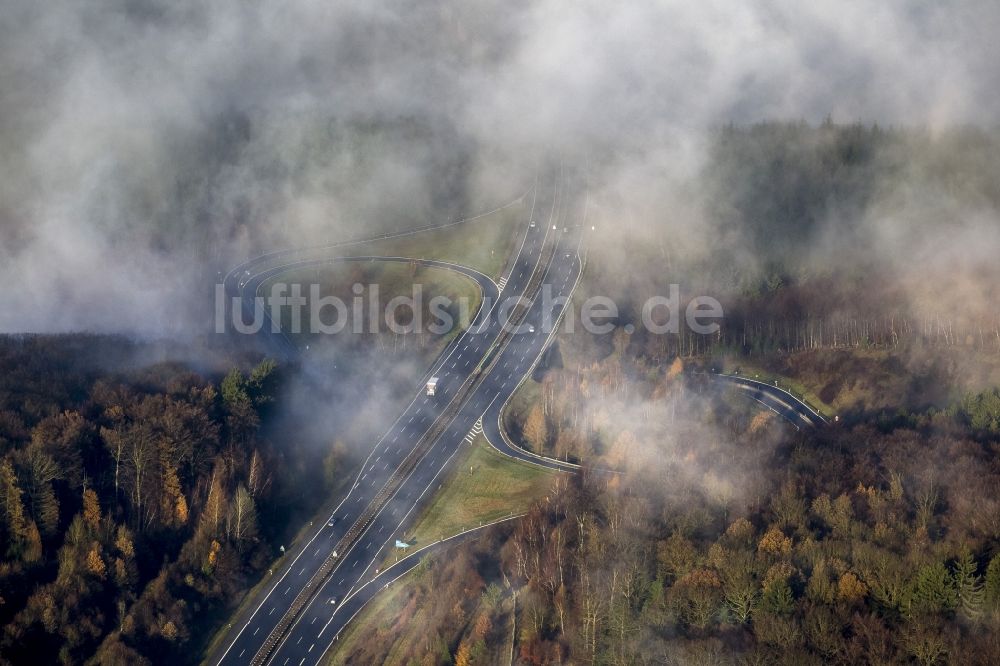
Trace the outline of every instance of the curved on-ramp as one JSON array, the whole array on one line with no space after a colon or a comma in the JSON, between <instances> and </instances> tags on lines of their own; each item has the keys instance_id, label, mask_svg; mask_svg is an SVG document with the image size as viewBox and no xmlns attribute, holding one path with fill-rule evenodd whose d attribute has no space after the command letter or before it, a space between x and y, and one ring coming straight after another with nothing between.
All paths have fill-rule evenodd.
<instances>
[{"instance_id":1,"label":"curved on-ramp","mask_svg":"<svg viewBox=\"0 0 1000 666\"><path fill-rule=\"evenodd\" d=\"M490 277L472 268L448 262L402 257L356 256L328 256L337 246L274 253L245 263L226 276L226 293L244 296L243 303L254 303L259 289L264 282L287 271L302 267L340 262L384 261L407 262L454 271L473 279L482 291L483 299L469 329L456 336L432 365L431 369L443 366L472 330L488 318L500 295L515 284L524 284L530 278L515 280L514 269L502 280L503 288ZM489 391L496 391L494 398L477 407L487 439L493 447L505 455L537 465L564 471L575 471L578 465L529 452L510 441L500 423L504 405L537 366L542 354L551 342L564 311L560 306L556 322L546 336L536 335L510 338L495 352L497 360L509 358L514 367L506 373L491 373ZM388 568L345 596L336 612L347 619L340 626L346 625L383 586L380 581L390 582L414 566L421 555L431 553L476 533L478 528L434 544ZM754 399L788 419L797 427L815 425L823 419L792 395L752 380L716 376L721 381L733 381ZM583 237L579 232L581 225L556 243L561 248L544 268L542 283L561 285L562 292L572 296L580 277L585 259L580 253ZM295 357L299 352L282 333L267 325L264 330L273 350L285 357ZM527 314L534 321L543 312L539 298L531 304ZM549 224L545 224L545 238L549 237Z\"/></svg>"},{"instance_id":2,"label":"curved on-ramp","mask_svg":"<svg viewBox=\"0 0 1000 666\"><path fill-rule=\"evenodd\" d=\"M709 376L715 381L733 386L744 392L751 399L757 402L787 421L797 429L810 429L829 424L828 420L821 414L795 395L777 386L738 375L712 374Z\"/></svg>"}]
</instances>

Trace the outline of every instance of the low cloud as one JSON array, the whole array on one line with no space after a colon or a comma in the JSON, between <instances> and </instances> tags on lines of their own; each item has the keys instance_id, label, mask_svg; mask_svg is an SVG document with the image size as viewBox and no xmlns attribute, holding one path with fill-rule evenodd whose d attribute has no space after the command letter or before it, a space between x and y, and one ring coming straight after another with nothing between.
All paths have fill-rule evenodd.
<instances>
[{"instance_id":1,"label":"low cloud","mask_svg":"<svg viewBox=\"0 0 1000 666\"><path fill-rule=\"evenodd\" d=\"M0 275L10 294L0 315L1 331L118 330L148 335L172 335L211 327L211 284L217 274L251 253L451 219L521 192L539 166L559 159L591 165L595 203L627 200L636 223L653 235L694 232L704 227L697 190L712 127L770 119L845 120L926 126L932 132L957 123L994 123L1000 103L999 53L989 31L1000 22L1000 7L988 2L876 2L648 3L613 8L597 2L480 2L432 7L398 0L342 6L318 2L158 2L38 3L4 0L0 29ZM703 252L719 239L706 231L688 238L689 252Z\"/></svg>"}]
</instances>

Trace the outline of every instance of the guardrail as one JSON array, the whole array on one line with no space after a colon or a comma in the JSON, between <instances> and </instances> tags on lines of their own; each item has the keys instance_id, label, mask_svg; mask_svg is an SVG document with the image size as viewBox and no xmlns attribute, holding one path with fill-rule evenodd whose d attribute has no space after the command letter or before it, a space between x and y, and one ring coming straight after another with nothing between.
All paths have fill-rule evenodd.
<instances>
[{"instance_id":1,"label":"guardrail","mask_svg":"<svg viewBox=\"0 0 1000 666\"><path fill-rule=\"evenodd\" d=\"M301 252L316 251L325 251L330 249L370 243L410 236L426 232L444 229L479 220L521 203L525 197L535 186L531 187L518 197L493 209L470 217L439 224L427 225L400 232L389 232L384 234L329 243L317 246L293 247L264 253L248 258L243 262L229 271L225 277L227 281L246 266L264 260L282 257Z\"/></svg>"},{"instance_id":2,"label":"guardrail","mask_svg":"<svg viewBox=\"0 0 1000 666\"><path fill-rule=\"evenodd\" d=\"M336 566L337 560L350 550L388 501L403 484L405 480L458 413L466 399L481 382L499 359L499 354L494 354L488 365L478 367L463 383L447 406L391 475L364 511L337 543L331 553L294 599L288 610L277 623L251 661L252 666L260 666L266 662L295 620L312 599ZM554 253L557 241L546 239L549 247L544 248L523 293L532 294L540 288L546 268ZM513 335L512 326L524 319L529 306L519 301L508 319L508 325L503 327L493 346L500 348Z\"/></svg>"},{"instance_id":3,"label":"guardrail","mask_svg":"<svg viewBox=\"0 0 1000 666\"><path fill-rule=\"evenodd\" d=\"M459 410L475 384L475 378L470 376L459 389L455 396L398 467L394 471L363 512L336 544L331 553L298 594L287 611L278 622L251 661L252 666L259 666L265 663L300 613L308 604L334 569L338 559L349 551L418 464L420 460L442 433Z\"/></svg>"},{"instance_id":4,"label":"guardrail","mask_svg":"<svg viewBox=\"0 0 1000 666\"><path fill-rule=\"evenodd\" d=\"M738 374L715 373L715 376L737 382L742 382L774 390L787 395L802 405L812 414L825 424L829 424L829 419L817 408L808 401L804 395L798 395L790 389L778 385L776 379L774 383L766 382L759 379L751 378Z\"/></svg>"}]
</instances>

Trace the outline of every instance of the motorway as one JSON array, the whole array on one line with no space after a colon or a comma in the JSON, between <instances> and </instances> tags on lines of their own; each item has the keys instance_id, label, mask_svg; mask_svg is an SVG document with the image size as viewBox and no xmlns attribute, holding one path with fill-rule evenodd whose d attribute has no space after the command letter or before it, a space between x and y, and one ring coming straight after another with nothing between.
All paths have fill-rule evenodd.
<instances>
[{"instance_id":1,"label":"motorway","mask_svg":"<svg viewBox=\"0 0 1000 666\"><path fill-rule=\"evenodd\" d=\"M419 558L411 556L380 572L377 568L393 551L395 539L403 539L457 454L480 427L496 449L509 456L553 469L573 471L577 465L532 454L508 441L499 421L504 405L531 372L551 338L582 271L586 209L579 184L561 176L536 185L528 196L518 254L499 283L471 268L429 260L416 261L459 272L476 281L483 293L482 305L468 330L453 340L427 374L441 378L436 396L428 398L418 386L412 401L372 449L349 492L307 541L288 553L256 600L237 618L218 653L211 656L210 663L227 664L267 663L299 666L319 664L343 628L380 589L416 564ZM226 293L242 295L244 304L251 302L266 281L295 268L339 261L415 261L405 257L330 257L333 247L267 255L236 268L225 278ZM818 426L824 419L792 395L768 384L735 376L713 375L714 380L730 383L798 427ZM298 353L284 335L265 326L264 336L272 351L289 358ZM515 309L516 334L504 333L502 323L510 312L508 297L522 296L523 305ZM540 297L540 284L551 288L551 299ZM243 317L252 320L252 308Z\"/></svg>"},{"instance_id":2,"label":"motorway","mask_svg":"<svg viewBox=\"0 0 1000 666\"><path fill-rule=\"evenodd\" d=\"M787 421L797 429L805 428L810 429L827 424L827 419L795 396L779 387L763 382L738 375L712 374L711 378L717 382L732 386L743 392L749 398L761 404Z\"/></svg>"},{"instance_id":3,"label":"motorway","mask_svg":"<svg viewBox=\"0 0 1000 666\"><path fill-rule=\"evenodd\" d=\"M441 379L436 397L428 397L416 389L414 399L371 451L351 489L322 526L303 545L286 555L286 564L275 571L260 600L235 622L222 650L210 661L221 664L263 663L265 655L273 664L317 664L351 616L352 593L368 580L418 514L418 506L438 487L442 474L484 414L503 405L535 363L547 343L551 327L543 326L543 319L557 320L562 308L558 305L543 313L543 299L534 297L541 282L550 286L554 302L571 294L582 268L580 249L584 232L584 212L576 184L565 178L553 178L551 182L539 184L530 195L519 252L502 280L501 303L489 298L497 289L486 277L464 269L484 290L483 305L472 326L446 349L431 372ZM227 292L238 291L249 301L264 281L287 269L324 259L285 254L277 267L264 260L235 269L226 279ZM512 309L506 305L506 297L522 295L531 289L514 319L523 316L515 334L503 334L501 323ZM274 347L293 353L282 335L265 333L274 337ZM358 531L343 550L330 562L332 553L348 534ZM290 627L281 626L285 615L296 617ZM520 457L531 457L518 449L509 453ZM371 504L374 515L365 514Z\"/></svg>"}]
</instances>

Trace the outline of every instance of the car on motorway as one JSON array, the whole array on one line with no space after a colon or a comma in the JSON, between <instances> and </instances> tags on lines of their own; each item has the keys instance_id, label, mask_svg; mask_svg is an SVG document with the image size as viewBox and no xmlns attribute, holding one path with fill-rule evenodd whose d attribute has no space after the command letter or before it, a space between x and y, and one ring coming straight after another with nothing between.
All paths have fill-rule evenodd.
<instances>
[{"instance_id":1,"label":"car on motorway","mask_svg":"<svg viewBox=\"0 0 1000 666\"><path fill-rule=\"evenodd\" d=\"M529 324L527 327L527 329L529 333L533 333L535 332L535 328L534 326Z\"/></svg>"},{"instance_id":2,"label":"car on motorway","mask_svg":"<svg viewBox=\"0 0 1000 666\"><path fill-rule=\"evenodd\" d=\"M535 228L536 226L536 222L535 220L531 220L529 223L529 227L531 228Z\"/></svg>"},{"instance_id":3,"label":"car on motorway","mask_svg":"<svg viewBox=\"0 0 1000 666\"><path fill-rule=\"evenodd\" d=\"M335 597L331 597L329 601L330 605L336 605L337 603L337 598Z\"/></svg>"},{"instance_id":4,"label":"car on motorway","mask_svg":"<svg viewBox=\"0 0 1000 666\"><path fill-rule=\"evenodd\" d=\"M330 518L327 524L327 527L333 527L335 523L335 518Z\"/></svg>"}]
</instances>

